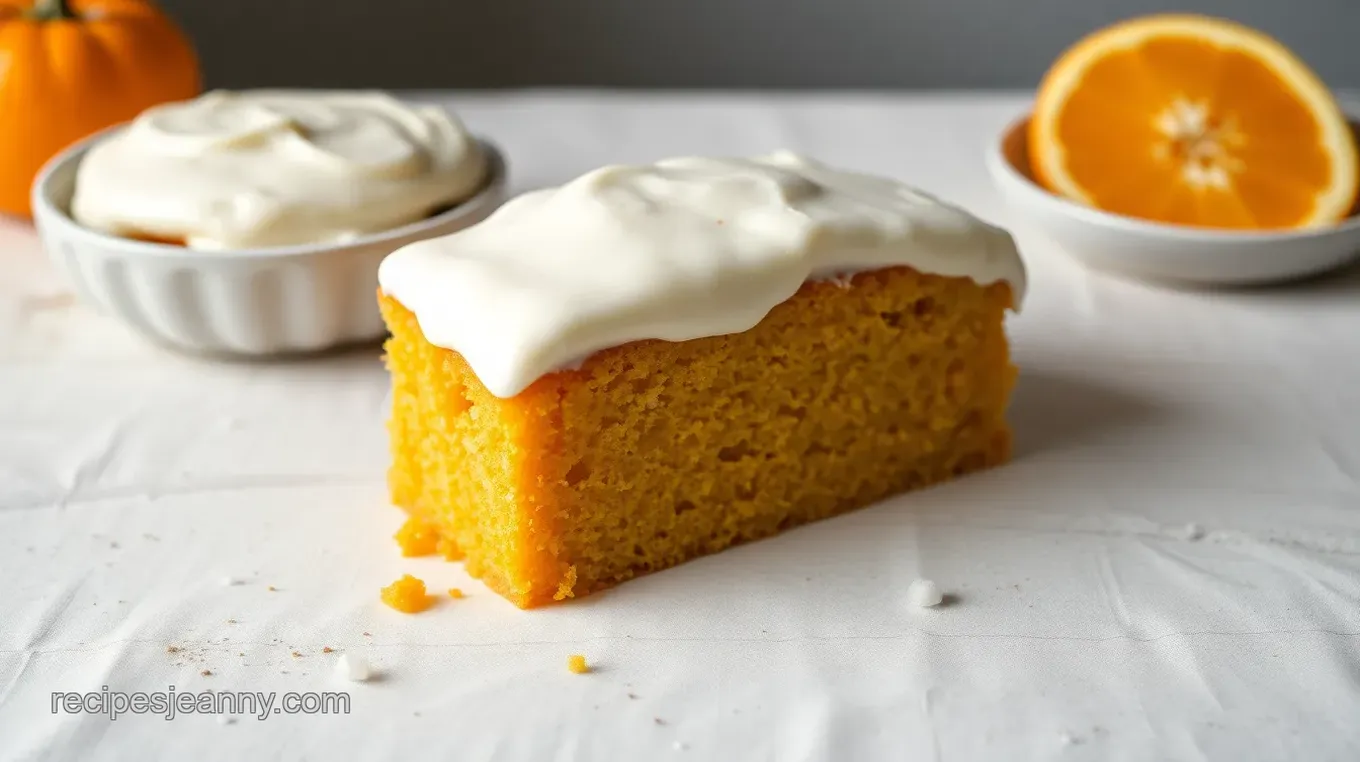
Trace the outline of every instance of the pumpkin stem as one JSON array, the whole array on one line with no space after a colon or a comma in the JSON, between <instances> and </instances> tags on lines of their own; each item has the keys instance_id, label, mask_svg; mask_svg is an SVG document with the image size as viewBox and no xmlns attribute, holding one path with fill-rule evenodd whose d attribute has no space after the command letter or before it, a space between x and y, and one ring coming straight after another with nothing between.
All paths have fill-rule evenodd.
<instances>
[{"instance_id":1,"label":"pumpkin stem","mask_svg":"<svg viewBox=\"0 0 1360 762\"><path fill-rule=\"evenodd\" d=\"M68 0L35 0L29 14L31 18L44 21L78 18L78 14L72 9Z\"/></svg>"}]
</instances>

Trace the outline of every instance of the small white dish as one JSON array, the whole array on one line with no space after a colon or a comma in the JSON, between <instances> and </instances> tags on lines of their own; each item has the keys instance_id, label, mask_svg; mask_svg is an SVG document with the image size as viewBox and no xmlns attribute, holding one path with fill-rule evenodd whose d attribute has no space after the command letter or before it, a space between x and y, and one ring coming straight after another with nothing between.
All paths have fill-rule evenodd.
<instances>
[{"instance_id":1,"label":"small white dish","mask_svg":"<svg viewBox=\"0 0 1360 762\"><path fill-rule=\"evenodd\" d=\"M1141 279L1196 285L1245 286L1287 281L1323 273L1355 259L1360 250L1360 217L1353 216L1336 225L1305 231L1273 232L1244 232L1162 224L1108 213L1063 199L1040 187L1032 178L1026 137L1029 121L1028 114L1009 125L987 151L986 163L993 182L1022 225L1046 236L1063 251L1091 267Z\"/></svg>"},{"instance_id":2,"label":"small white dish","mask_svg":"<svg viewBox=\"0 0 1360 762\"><path fill-rule=\"evenodd\" d=\"M36 179L32 194L33 217L44 248L85 302L118 318L139 333L159 343L197 353L256 357L313 352L342 345L376 340L386 333L377 305L378 265L387 254L410 242L452 233L483 220L505 200L508 168L501 153L486 140L478 141L488 158L489 172L484 189L453 208L421 221L343 243L224 251L204 251L119 237L87 229L70 218L69 209L79 162L90 147L121 129L113 128L73 145L47 163Z\"/></svg>"}]
</instances>

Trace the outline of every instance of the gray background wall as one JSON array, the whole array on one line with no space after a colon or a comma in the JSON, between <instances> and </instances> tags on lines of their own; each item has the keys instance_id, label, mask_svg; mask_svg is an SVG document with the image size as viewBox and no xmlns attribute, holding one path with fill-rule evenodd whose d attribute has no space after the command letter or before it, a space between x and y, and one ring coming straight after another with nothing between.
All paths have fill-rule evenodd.
<instances>
[{"instance_id":1,"label":"gray background wall","mask_svg":"<svg viewBox=\"0 0 1360 762\"><path fill-rule=\"evenodd\" d=\"M433 88L550 86L800 88L991 88L1032 86L1064 46L1094 28L1130 15L1169 10L1192 11L1229 17L1272 33L1300 54L1334 87L1360 87L1360 0L1196 0L1180 4L1138 0L160 0L197 40L210 86L313 86Z\"/></svg>"}]
</instances>

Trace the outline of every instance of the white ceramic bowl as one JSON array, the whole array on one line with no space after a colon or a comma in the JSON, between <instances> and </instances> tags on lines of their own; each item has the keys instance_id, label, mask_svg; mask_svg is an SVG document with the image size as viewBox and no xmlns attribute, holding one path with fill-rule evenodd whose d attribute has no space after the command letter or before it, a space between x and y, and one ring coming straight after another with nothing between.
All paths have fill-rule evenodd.
<instances>
[{"instance_id":1,"label":"white ceramic bowl","mask_svg":"<svg viewBox=\"0 0 1360 762\"><path fill-rule=\"evenodd\" d=\"M202 251L117 237L81 227L68 212L78 164L91 145L117 132L117 127L74 145L50 161L35 180L32 202L34 220L46 251L68 278L79 296L91 305L118 318L149 339L183 350L219 355L264 356L312 352L341 345L376 340L386 331L377 307L378 265L387 254L410 242L455 232L487 217L505 199L507 166L500 152L486 140L480 143L489 160L489 176L484 190L450 210L421 221L344 243L226 251Z\"/></svg>"},{"instance_id":2,"label":"white ceramic bowl","mask_svg":"<svg viewBox=\"0 0 1360 762\"><path fill-rule=\"evenodd\" d=\"M1360 217L1353 216L1334 226L1298 232L1238 232L1154 223L1105 212L1060 198L1043 189L1032 179L1026 139L1029 118L1028 114L1011 124L987 150L986 162L993 181L1023 227L1029 227L1090 267L1138 278L1195 285L1253 285L1291 280L1326 272L1354 259L1360 250Z\"/></svg>"}]
</instances>

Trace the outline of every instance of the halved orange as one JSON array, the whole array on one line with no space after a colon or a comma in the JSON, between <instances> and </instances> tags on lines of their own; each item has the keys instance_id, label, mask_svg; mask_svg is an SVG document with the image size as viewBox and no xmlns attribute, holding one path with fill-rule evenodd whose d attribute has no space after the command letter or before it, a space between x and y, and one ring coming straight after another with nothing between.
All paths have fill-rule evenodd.
<instances>
[{"instance_id":1,"label":"halved orange","mask_svg":"<svg viewBox=\"0 0 1360 762\"><path fill-rule=\"evenodd\" d=\"M1091 34L1064 53L1045 76L1039 90L1029 132L1030 157L1035 178L1052 192L1114 213L1174 224L1240 229L1307 228L1333 223L1349 215L1357 197L1357 152L1349 124L1329 92L1312 71L1279 42L1255 30L1225 20L1191 15L1156 15L1123 22Z\"/></svg>"}]
</instances>

